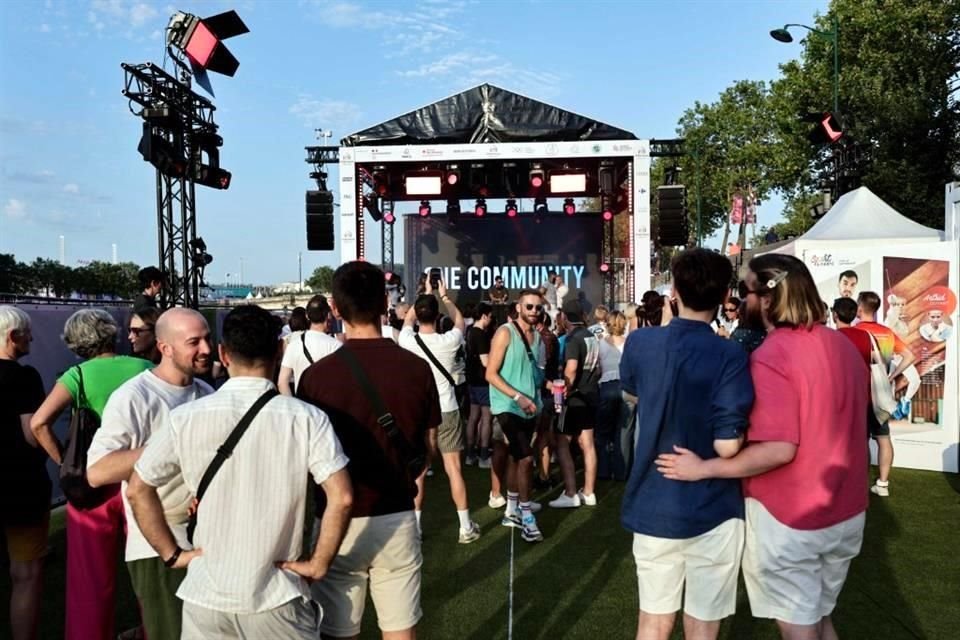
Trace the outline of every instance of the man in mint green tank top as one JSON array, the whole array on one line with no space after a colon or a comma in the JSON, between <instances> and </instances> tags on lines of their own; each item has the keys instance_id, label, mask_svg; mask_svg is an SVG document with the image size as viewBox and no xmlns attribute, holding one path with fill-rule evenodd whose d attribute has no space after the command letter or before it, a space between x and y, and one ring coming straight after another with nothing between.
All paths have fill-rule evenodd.
<instances>
[{"instance_id":1,"label":"man in mint green tank top","mask_svg":"<svg viewBox=\"0 0 960 640\"><path fill-rule=\"evenodd\" d=\"M528 542L539 542L543 538L531 509L530 494L533 457L532 441L536 431L537 418L542 408L539 389L544 385L543 373L539 367L536 356L540 348L540 337L534 326L543 307L543 300L539 291L527 289L521 292L517 306L518 318L501 326L494 335L489 353L486 378L490 386L490 398L491 412L498 421L507 440L510 454L507 475L508 498L506 511L502 521L502 525L521 528L521 537Z\"/></svg>"}]
</instances>

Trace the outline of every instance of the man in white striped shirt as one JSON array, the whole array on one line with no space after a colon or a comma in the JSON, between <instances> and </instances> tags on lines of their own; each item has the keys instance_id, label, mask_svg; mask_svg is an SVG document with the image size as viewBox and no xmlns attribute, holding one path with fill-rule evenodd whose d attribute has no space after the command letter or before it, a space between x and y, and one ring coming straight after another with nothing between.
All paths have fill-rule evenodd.
<instances>
[{"instance_id":1,"label":"man in white striped shirt","mask_svg":"<svg viewBox=\"0 0 960 640\"><path fill-rule=\"evenodd\" d=\"M273 386L270 380L278 353L275 327L270 313L253 305L237 307L224 319L219 355L231 378L214 394L171 411L167 427L157 431L136 465L126 493L142 533L169 567L188 567L187 575L176 594L183 602L183 638L317 638L320 616L304 579L321 580L337 552L349 522L353 491L345 468L348 461L325 413L296 399L283 396L273 397L263 406L207 488L197 509L198 520L194 538L195 550L181 550L166 523L156 489L180 474L194 496L211 461L248 409ZM309 473L326 494L327 501L318 541L309 559L300 562L306 494L305 471Z\"/></svg>"}]
</instances>

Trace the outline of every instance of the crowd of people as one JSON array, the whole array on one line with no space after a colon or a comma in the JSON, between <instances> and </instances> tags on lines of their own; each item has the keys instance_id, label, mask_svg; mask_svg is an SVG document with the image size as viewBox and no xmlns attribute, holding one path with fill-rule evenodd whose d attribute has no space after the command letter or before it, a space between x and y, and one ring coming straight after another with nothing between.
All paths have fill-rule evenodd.
<instances>
[{"instance_id":1,"label":"crowd of people","mask_svg":"<svg viewBox=\"0 0 960 640\"><path fill-rule=\"evenodd\" d=\"M384 638L414 638L421 617L422 517L427 477L436 463L444 469L459 544L471 544L484 533L473 518L462 464L491 470L485 507L504 510L499 521L531 545L543 540L534 492L552 488L555 468L562 491L546 505L555 509L593 508L598 502L597 479L626 480L621 522L632 533L639 595L638 639L668 638L681 607L686 638L716 638L721 620L735 612L738 574L743 571L753 615L777 620L784 638L836 638L830 618L851 560L860 551L867 501L867 428L880 444L880 477L872 491L887 496L892 455L888 427L871 405L869 364L899 355L891 380L911 363L887 328L873 322L880 300L868 292L834 301L830 323L807 267L791 256L755 257L733 296L731 263L717 253L694 249L679 254L672 264L673 294L648 293L621 311L598 305L587 313L555 273L540 287L517 292L500 322L493 309L507 302L506 289L461 311L439 278L423 277L412 305L390 300L383 271L365 261L345 264L334 273L331 299L317 295L282 328L276 316L252 304L235 307L226 316L215 347L205 316L191 309L156 309L163 275L150 272L126 330L132 356L118 355L119 325L102 309L83 308L64 325L63 343L83 361L66 370L47 394L36 370L16 362L31 351L31 317L16 307L0 305L0 385L7 483L22 490L4 495L5 528L13 588L10 606L14 639L34 638L38 627L52 488L44 464L76 455L52 428L65 409L90 411L100 424L82 455L91 504L66 504L66 638L113 639L118 552L122 549L143 622L121 638L349 638L358 636L369 592ZM303 527L310 499L316 519Z\"/></svg>"}]
</instances>

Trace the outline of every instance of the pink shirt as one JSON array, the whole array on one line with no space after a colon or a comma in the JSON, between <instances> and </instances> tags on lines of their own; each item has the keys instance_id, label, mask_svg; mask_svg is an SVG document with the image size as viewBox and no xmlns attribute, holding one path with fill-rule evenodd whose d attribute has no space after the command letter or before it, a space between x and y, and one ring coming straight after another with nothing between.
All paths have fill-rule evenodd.
<instances>
[{"instance_id":1,"label":"pink shirt","mask_svg":"<svg viewBox=\"0 0 960 640\"><path fill-rule=\"evenodd\" d=\"M812 330L780 328L769 333L763 344L751 356L751 374L755 389L755 398L747 432L748 442L779 441L798 445L796 456L789 464L743 481L744 495L758 500L781 523L794 529L815 530L835 525L864 511L867 505L868 454L866 421L869 402L869 373L863 359L851 342L841 334L818 324Z\"/></svg>"}]
</instances>

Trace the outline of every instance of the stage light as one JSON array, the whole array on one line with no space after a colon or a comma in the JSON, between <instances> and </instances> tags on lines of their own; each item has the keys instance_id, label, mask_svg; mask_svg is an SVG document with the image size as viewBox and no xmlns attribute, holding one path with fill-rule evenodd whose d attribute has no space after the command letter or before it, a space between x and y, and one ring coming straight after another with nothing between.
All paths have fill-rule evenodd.
<instances>
[{"instance_id":1,"label":"stage light","mask_svg":"<svg viewBox=\"0 0 960 640\"><path fill-rule=\"evenodd\" d=\"M205 186L212 188L224 190L229 188L232 178L232 174L228 171L218 168L203 165L199 167L195 177L195 184Z\"/></svg>"},{"instance_id":2,"label":"stage light","mask_svg":"<svg viewBox=\"0 0 960 640\"><path fill-rule=\"evenodd\" d=\"M404 174L405 191L407 195L439 195L442 191L443 171L422 171Z\"/></svg>"},{"instance_id":3,"label":"stage light","mask_svg":"<svg viewBox=\"0 0 960 640\"><path fill-rule=\"evenodd\" d=\"M610 271L610 266L608 263L604 262L600 264L599 269L600 273L605 275L609 273Z\"/></svg>"},{"instance_id":4,"label":"stage light","mask_svg":"<svg viewBox=\"0 0 960 640\"><path fill-rule=\"evenodd\" d=\"M144 160L153 164L160 173L175 178L181 178L187 173L187 162L182 153L178 151L172 143L162 136L154 133L152 126L148 123L144 123L142 137L138 145L138 149Z\"/></svg>"},{"instance_id":5,"label":"stage light","mask_svg":"<svg viewBox=\"0 0 960 640\"><path fill-rule=\"evenodd\" d=\"M452 187L456 186L459 182L460 177L459 170L455 166L451 166L448 170L446 177L446 181L447 185Z\"/></svg>"},{"instance_id":6,"label":"stage light","mask_svg":"<svg viewBox=\"0 0 960 640\"><path fill-rule=\"evenodd\" d=\"M421 217L426 217L430 216L431 212L431 207L429 201L423 200L425 201L421 201L420 206L418 212Z\"/></svg>"},{"instance_id":7,"label":"stage light","mask_svg":"<svg viewBox=\"0 0 960 640\"><path fill-rule=\"evenodd\" d=\"M529 180L531 188L535 190L542 188L545 182L545 175L544 171L539 164L534 164L529 173Z\"/></svg>"},{"instance_id":8,"label":"stage light","mask_svg":"<svg viewBox=\"0 0 960 640\"><path fill-rule=\"evenodd\" d=\"M505 212L507 216L512 218L518 216L518 210L516 200L512 199L508 199L506 205Z\"/></svg>"},{"instance_id":9,"label":"stage light","mask_svg":"<svg viewBox=\"0 0 960 640\"><path fill-rule=\"evenodd\" d=\"M386 224L391 225L395 223L396 219L392 211L385 209L383 213L383 220Z\"/></svg>"},{"instance_id":10,"label":"stage light","mask_svg":"<svg viewBox=\"0 0 960 640\"><path fill-rule=\"evenodd\" d=\"M487 212L487 205L485 199L481 198L477 199L474 212L476 217L483 217Z\"/></svg>"},{"instance_id":11,"label":"stage light","mask_svg":"<svg viewBox=\"0 0 960 640\"><path fill-rule=\"evenodd\" d=\"M195 134L193 139L194 179L196 184L218 189L228 189L233 175L222 169L219 164L219 148L223 143L223 138L213 132L204 134Z\"/></svg>"},{"instance_id":12,"label":"stage light","mask_svg":"<svg viewBox=\"0 0 960 640\"><path fill-rule=\"evenodd\" d=\"M490 190L488 184L488 179L485 167L482 163L475 163L470 165L469 182L470 191L482 198L484 198L490 195Z\"/></svg>"},{"instance_id":13,"label":"stage light","mask_svg":"<svg viewBox=\"0 0 960 640\"><path fill-rule=\"evenodd\" d=\"M572 198L568 198L564 200L563 209L564 213L569 216L573 216L576 212L576 206Z\"/></svg>"},{"instance_id":14,"label":"stage light","mask_svg":"<svg viewBox=\"0 0 960 640\"><path fill-rule=\"evenodd\" d=\"M196 82L212 95L214 94L205 72L210 71L233 77L240 63L221 41L250 31L235 11L232 10L202 19L194 15L183 12L176 12L170 19L167 29L167 44L183 52L189 61Z\"/></svg>"},{"instance_id":15,"label":"stage light","mask_svg":"<svg viewBox=\"0 0 960 640\"><path fill-rule=\"evenodd\" d=\"M549 178L550 182L550 192L556 194L577 194L586 192L587 188L587 177L585 173L581 171L561 170L563 171L552 171Z\"/></svg>"},{"instance_id":16,"label":"stage light","mask_svg":"<svg viewBox=\"0 0 960 640\"><path fill-rule=\"evenodd\" d=\"M373 189L379 197L386 196L389 192L389 178L383 167L379 167L373 171Z\"/></svg>"},{"instance_id":17,"label":"stage light","mask_svg":"<svg viewBox=\"0 0 960 640\"><path fill-rule=\"evenodd\" d=\"M613 198L608 195L601 195L601 205L602 217L604 221L608 221L612 220L615 214L613 204Z\"/></svg>"},{"instance_id":18,"label":"stage light","mask_svg":"<svg viewBox=\"0 0 960 640\"><path fill-rule=\"evenodd\" d=\"M539 216L545 215L549 212L546 198L540 197L535 199L534 204L534 210L535 214Z\"/></svg>"}]
</instances>

